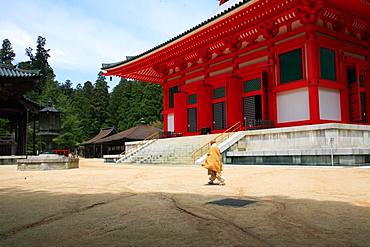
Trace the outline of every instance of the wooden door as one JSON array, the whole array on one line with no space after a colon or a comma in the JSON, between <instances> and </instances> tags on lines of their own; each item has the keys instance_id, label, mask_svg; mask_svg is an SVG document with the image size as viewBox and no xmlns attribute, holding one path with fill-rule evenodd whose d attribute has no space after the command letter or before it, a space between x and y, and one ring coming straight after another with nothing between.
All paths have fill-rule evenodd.
<instances>
[{"instance_id":1,"label":"wooden door","mask_svg":"<svg viewBox=\"0 0 370 247\"><path fill-rule=\"evenodd\" d=\"M213 104L213 127L215 130L219 130L227 128L226 127L226 113L225 102L219 102L221 103L217 103Z\"/></svg>"},{"instance_id":2,"label":"wooden door","mask_svg":"<svg viewBox=\"0 0 370 247\"><path fill-rule=\"evenodd\" d=\"M359 84L357 78L357 74L356 67L354 66L352 67L347 68L347 77L348 85L349 103L350 117L350 121L356 123L356 122L360 122L362 119L361 114L360 93L359 94L360 89Z\"/></svg>"},{"instance_id":3,"label":"wooden door","mask_svg":"<svg viewBox=\"0 0 370 247\"><path fill-rule=\"evenodd\" d=\"M188 132L197 132L197 108L189 108L188 111Z\"/></svg>"}]
</instances>

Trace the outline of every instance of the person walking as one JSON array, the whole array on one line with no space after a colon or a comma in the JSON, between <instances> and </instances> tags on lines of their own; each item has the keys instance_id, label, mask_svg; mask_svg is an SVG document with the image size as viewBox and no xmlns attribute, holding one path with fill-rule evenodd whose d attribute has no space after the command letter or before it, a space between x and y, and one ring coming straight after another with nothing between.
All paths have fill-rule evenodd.
<instances>
[{"instance_id":1,"label":"person walking","mask_svg":"<svg viewBox=\"0 0 370 247\"><path fill-rule=\"evenodd\" d=\"M210 143L210 147L205 162L201 165L208 170L208 175L210 175L209 181L208 184L213 185L215 180L217 179L220 183L218 184L223 185L225 185L225 180L221 175L223 169L223 165L221 159L221 154L220 150L217 146L215 140L211 140Z\"/></svg>"}]
</instances>

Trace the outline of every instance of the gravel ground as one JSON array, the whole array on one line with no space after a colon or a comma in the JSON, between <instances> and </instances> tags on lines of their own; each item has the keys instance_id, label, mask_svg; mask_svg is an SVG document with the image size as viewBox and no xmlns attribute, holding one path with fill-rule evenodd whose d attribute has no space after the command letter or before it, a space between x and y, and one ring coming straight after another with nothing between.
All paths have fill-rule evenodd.
<instances>
[{"instance_id":1,"label":"gravel ground","mask_svg":"<svg viewBox=\"0 0 370 247\"><path fill-rule=\"evenodd\" d=\"M370 168L287 167L225 166L226 186L206 185L207 179L206 170L200 167L190 166L148 166L108 165L96 160L80 159L80 169L56 171L17 171L15 166L0 166L0 246L256 246L370 246ZM249 205L241 207L221 206L209 203L226 198L252 201Z\"/></svg>"}]
</instances>

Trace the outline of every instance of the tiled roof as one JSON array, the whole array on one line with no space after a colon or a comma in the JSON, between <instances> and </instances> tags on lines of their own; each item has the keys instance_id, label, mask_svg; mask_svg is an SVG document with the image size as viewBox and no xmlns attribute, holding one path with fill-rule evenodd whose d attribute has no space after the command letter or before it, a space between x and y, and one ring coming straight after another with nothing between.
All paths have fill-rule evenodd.
<instances>
[{"instance_id":1,"label":"tiled roof","mask_svg":"<svg viewBox=\"0 0 370 247\"><path fill-rule=\"evenodd\" d=\"M149 136L155 133L157 133L161 131L161 129L156 128L149 125L144 124L140 124L134 127L118 133L99 140L94 143L103 143L120 140L124 139L127 140L143 140Z\"/></svg>"},{"instance_id":2,"label":"tiled roof","mask_svg":"<svg viewBox=\"0 0 370 247\"><path fill-rule=\"evenodd\" d=\"M112 128L107 128L101 129L101 130L98 135L97 135L93 138L89 140L82 143L80 144L83 145L92 144L99 140L104 138L112 134L115 134L116 132L115 128L111 127Z\"/></svg>"},{"instance_id":3,"label":"tiled roof","mask_svg":"<svg viewBox=\"0 0 370 247\"><path fill-rule=\"evenodd\" d=\"M4 77L8 78L15 77L35 77L39 76L39 71L35 70L24 70L16 68L12 65L0 64L0 77Z\"/></svg>"},{"instance_id":4,"label":"tiled roof","mask_svg":"<svg viewBox=\"0 0 370 247\"><path fill-rule=\"evenodd\" d=\"M221 8L221 12L218 12L213 16L194 27L161 44L139 55L130 57L126 57L126 60L114 63L112 63L102 64L102 69L104 70L116 67L124 64L141 57L166 45L188 34L209 23L217 19L231 11L245 4L246 3L252 1L250 0L234 0L229 3L228 2L223 5L219 6L223 8Z\"/></svg>"}]
</instances>

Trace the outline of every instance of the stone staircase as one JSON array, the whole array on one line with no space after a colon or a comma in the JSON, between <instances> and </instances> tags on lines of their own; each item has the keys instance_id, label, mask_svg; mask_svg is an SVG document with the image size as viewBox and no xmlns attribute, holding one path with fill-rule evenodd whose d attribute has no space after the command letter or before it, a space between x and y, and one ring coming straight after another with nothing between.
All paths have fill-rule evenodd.
<instances>
[{"instance_id":1,"label":"stone staircase","mask_svg":"<svg viewBox=\"0 0 370 247\"><path fill-rule=\"evenodd\" d=\"M117 161L117 163L121 163L128 164L132 163L141 164L192 164L194 163L192 156L192 153L197 149L218 135L214 134L212 135L202 135L183 137L170 138L154 140L148 145L143 146L123 159Z\"/></svg>"}]
</instances>

